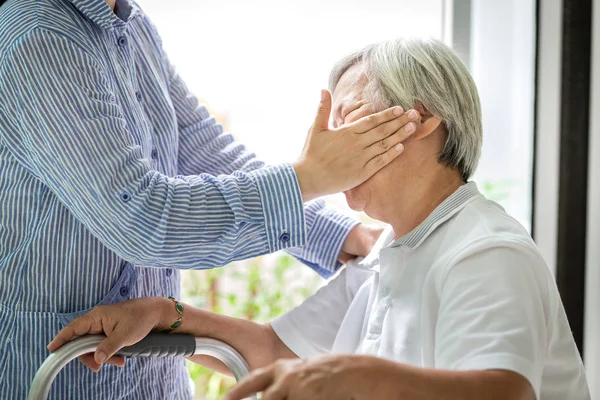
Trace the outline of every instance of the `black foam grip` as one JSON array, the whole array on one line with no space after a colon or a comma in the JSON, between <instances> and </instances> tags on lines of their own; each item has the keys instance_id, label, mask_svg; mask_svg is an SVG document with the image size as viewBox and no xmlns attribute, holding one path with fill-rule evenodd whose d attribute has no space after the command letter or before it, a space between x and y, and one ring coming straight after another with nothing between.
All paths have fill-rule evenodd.
<instances>
[{"instance_id":1,"label":"black foam grip","mask_svg":"<svg viewBox=\"0 0 600 400\"><path fill-rule=\"evenodd\" d=\"M152 333L139 342L131 346L125 347L118 352L117 354L127 357L159 357L178 356L187 357L193 355L196 349L195 337L190 335L176 334Z\"/></svg>"}]
</instances>

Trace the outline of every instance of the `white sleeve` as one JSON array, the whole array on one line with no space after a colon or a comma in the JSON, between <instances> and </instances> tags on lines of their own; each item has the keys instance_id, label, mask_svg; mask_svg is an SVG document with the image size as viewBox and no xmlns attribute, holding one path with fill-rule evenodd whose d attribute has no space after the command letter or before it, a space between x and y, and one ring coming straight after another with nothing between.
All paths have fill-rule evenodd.
<instances>
[{"instance_id":1,"label":"white sleeve","mask_svg":"<svg viewBox=\"0 0 600 400\"><path fill-rule=\"evenodd\" d=\"M300 358L305 358L330 352L338 332L339 328L356 293L366 280L371 277L373 273L358 268L346 267L338 275L300 305L289 312L271 322L272 328L285 345Z\"/></svg>"},{"instance_id":2,"label":"white sleeve","mask_svg":"<svg viewBox=\"0 0 600 400\"><path fill-rule=\"evenodd\" d=\"M549 273L542 259L526 244L506 242L498 244L488 242L473 246L452 262L441 287L439 311L435 337L435 368L454 370L474 370L501 369L516 372L528 380L539 399L547 333L546 324L548 309L548 290L546 277Z\"/></svg>"}]
</instances>

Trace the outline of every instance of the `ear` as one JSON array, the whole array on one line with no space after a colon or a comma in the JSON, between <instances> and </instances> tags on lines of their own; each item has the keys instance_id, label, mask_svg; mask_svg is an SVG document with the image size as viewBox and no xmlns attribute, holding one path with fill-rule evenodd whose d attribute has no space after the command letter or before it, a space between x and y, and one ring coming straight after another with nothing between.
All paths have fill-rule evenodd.
<instances>
[{"instance_id":1,"label":"ear","mask_svg":"<svg viewBox=\"0 0 600 400\"><path fill-rule=\"evenodd\" d=\"M421 117L420 123L417 124L417 129L413 136L414 140L420 140L425 138L437 130L437 129L441 124L441 120L437 117L432 114L429 110L425 108L421 102L417 101L414 108L416 110L420 113Z\"/></svg>"}]
</instances>

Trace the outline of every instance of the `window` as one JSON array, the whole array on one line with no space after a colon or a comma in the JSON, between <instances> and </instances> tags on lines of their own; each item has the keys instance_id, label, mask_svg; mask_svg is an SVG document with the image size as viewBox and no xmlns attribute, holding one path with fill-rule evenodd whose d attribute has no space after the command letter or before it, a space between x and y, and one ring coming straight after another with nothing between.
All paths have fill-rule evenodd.
<instances>
[{"instance_id":1,"label":"window","mask_svg":"<svg viewBox=\"0 0 600 400\"><path fill-rule=\"evenodd\" d=\"M411 1L407 0L333 1L312 0L294 1L243 0L209 1L180 0L167 2L159 0L140 0L141 5L157 26L169 56L193 93L208 103L215 112L224 119L228 129L241 141L257 153L260 158L270 163L291 162L299 155L319 101L321 88L326 88L330 69L340 58L373 42L406 35L442 36L442 0Z\"/></svg>"},{"instance_id":2,"label":"window","mask_svg":"<svg viewBox=\"0 0 600 400\"><path fill-rule=\"evenodd\" d=\"M529 0L518 2L491 2L484 0L471 0L470 68L478 88L482 104L484 134L482 157L474 179L489 198L497 201L530 232L532 216L532 181L535 81L535 1Z\"/></svg>"}]
</instances>

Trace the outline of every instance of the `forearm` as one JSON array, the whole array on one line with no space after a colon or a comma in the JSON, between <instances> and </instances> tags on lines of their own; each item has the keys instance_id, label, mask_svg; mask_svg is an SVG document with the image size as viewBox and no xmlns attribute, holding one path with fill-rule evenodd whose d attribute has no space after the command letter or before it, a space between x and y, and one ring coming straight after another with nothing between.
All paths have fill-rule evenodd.
<instances>
[{"instance_id":1,"label":"forearm","mask_svg":"<svg viewBox=\"0 0 600 400\"><path fill-rule=\"evenodd\" d=\"M236 143L232 135L223 131L222 127L209 114L206 108L198 106L194 96L183 96L182 91L177 98L182 98L179 113L185 113L189 125L180 130L179 165L179 173L183 175L206 173L213 175L230 174L237 170L248 173L264 167L265 163L248 150L240 143ZM341 265L338 260L342 246L348 234L358 221L325 204L324 200L316 200L305 204L304 209L306 220L307 240L305 246L292 248L288 252L292 255L324 277L331 277Z\"/></svg>"},{"instance_id":2,"label":"forearm","mask_svg":"<svg viewBox=\"0 0 600 400\"><path fill-rule=\"evenodd\" d=\"M251 321L231 317L184 305L184 323L177 329L177 333L188 334L198 337L214 338L230 345L242 355L252 370L271 364L279 358L290 358L295 356L279 339L269 324L261 324ZM174 320L173 302L164 299L160 299L162 311L161 326L168 327ZM204 356L193 356L190 360L224 373L229 373L228 369L221 363L212 358Z\"/></svg>"},{"instance_id":3,"label":"forearm","mask_svg":"<svg viewBox=\"0 0 600 400\"><path fill-rule=\"evenodd\" d=\"M173 179L157 173L141 171L128 193L117 196L108 189L97 194L101 201L94 202L92 193L86 189L79 190L78 196L68 196L72 186L49 185L54 192L84 226L106 246L124 259L138 265L157 267L203 269L223 266L235 260L245 259L269 253L305 242L303 208L291 166L278 166L248 174L238 173L231 176L202 176ZM71 172L61 176L74 181L82 181ZM284 185L289 189L280 195L273 189Z\"/></svg>"},{"instance_id":4,"label":"forearm","mask_svg":"<svg viewBox=\"0 0 600 400\"><path fill-rule=\"evenodd\" d=\"M395 400L419 400L425 398L433 400L479 400L483 399L498 400L531 400L535 398L531 386L525 378L518 374L503 370L453 371L417 367L368 356L355 356L362 367L356 370L360 372L355 380L358 386L357 391L360 395L356 400Z\"/></svg>"}]
</instances>

